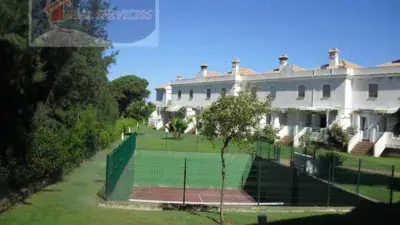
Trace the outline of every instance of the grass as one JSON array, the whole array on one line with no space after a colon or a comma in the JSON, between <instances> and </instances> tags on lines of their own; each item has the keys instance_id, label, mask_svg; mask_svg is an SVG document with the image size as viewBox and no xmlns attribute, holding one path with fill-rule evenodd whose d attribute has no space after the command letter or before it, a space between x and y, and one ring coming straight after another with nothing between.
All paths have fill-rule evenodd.
<instances>
[{"instance_id":1,"label":"grass","mask_svg":"<svg viewBox=\"0 0 400 225\"><path fill-rule=\"evenodd\" d=\"M211 225L215 224L214 219L218 219L218 215L214 213L197 213L178 211L139 211L97 207L98 198L96 193L102 188L105 175L105 159L109 150L100 152L75 170L61 182L47 187L42 191L32 196L24 202L5 212L0 215L0 224L5 225L51 225L55 224L62 225L78 224L93 225L125 224L158 225L172 224L176 225L197 224ZM313 216L321 216L326 213L305 211L289 213L285 212L272 212L268 214L268 221L278 221L308 217ZM230 212L225 215L227 220L236 225L244 224L256 224L256 219L257 213L233 213ZM328 213L331 216L338 214Z\"/></svg>"},{"instance_id":2,"label":"grass","mask_svg":"<svg viewBox=\"0 0 400 225\"><path fill-rule=\"evenodd\" d=\"M192 152L213 153L219 153L222 143L217 140L213 142L207 140L203 138L199 135L183 134L181 135L181 139L177 140L173 139L171 134L160 131L156 131L150 128L146 127L140 127L139 130L140 135L138 136L137 147L138 150L161 151L166 151ZM249 146L246 148L240 148L237 146L231 144L228 148L227 152L232 154L237 153L245 153L249 152L251 148L255 149L255 145Z\"/></svg>"},{"instance_id":3,"label":"grass","mask_svg":"<svg viewBox=\"0 0 400 225\"><path fill-rule=\"evenodd\" d=\"M140 127L140 131L143 135L138 135L137 150L161 151L160 150L187 152L218 153L222 144L220 141L214 141L214 143L205 139L198 135L183 134L181 140L173 140L171 134L166 134L161 131L156 131L147 127ZM363 168L366 168L390 172L392 164L400 172L400 159L396 158L362 156L340 152L338 153L348 158L344 163L345 166L358 169L358 162L361 158ZM230 144L228 149L228 153L247 153L256 150L256 144L243 148ZM290 159L291 151L291 147L285 146L281 149L280 156L281 159ZM317 155L329 151L324 149L317 149ZM263 143L264 155L268 149L268 144ZM295 148L294 152L300 152L300 148ZM272 156L272 149L270 155Z\"/></svg>"}]
</instances>

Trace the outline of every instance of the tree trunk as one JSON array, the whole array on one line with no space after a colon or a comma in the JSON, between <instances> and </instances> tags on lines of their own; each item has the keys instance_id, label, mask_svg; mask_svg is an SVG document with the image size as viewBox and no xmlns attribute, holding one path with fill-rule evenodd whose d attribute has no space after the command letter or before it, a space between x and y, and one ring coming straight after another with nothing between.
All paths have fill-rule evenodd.
<instances>
[{"instance_id":1,"label":"tree trunk","mask_svg":"<svg viewBox=\"0 0 400 225\"><path fill-rule=\"evenodd\" d=\"M224 142L224 145L221 150L221 162L222 166L221 170L222 180L221 185L220 208L220 224L224 224L223 206L223 200L225 184L225 172L226 168L224 154L225 150L227 147L229 142L225 141L227 142Z\"/></svg>"}]
</instances>

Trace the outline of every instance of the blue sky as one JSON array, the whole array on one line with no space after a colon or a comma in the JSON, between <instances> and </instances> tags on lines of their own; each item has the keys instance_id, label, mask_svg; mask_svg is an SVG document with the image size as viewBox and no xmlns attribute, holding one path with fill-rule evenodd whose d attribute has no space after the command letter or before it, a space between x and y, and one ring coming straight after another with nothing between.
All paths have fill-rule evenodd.
<instances>
[{"instance_id":1,"label":"blue sky","mask_svg":"<svg viewBox=\"0 0 400 225\"><path fill-rule=\"evenodd\" d=\"M199 71L201 62L207 62L210 71L229 72L231 59L238 57L241 61L240 67L248 67L258 72L263 72L278 67L278 56L285 53L290 57L289 62L305 68L313 68L328 62L328 48L336 47L341 50L340 57L368 68L400 57L400 0L288 0L284 1L272 0L160 0L159 5L159 47L141 47L117 48L120 52L116 64L111 67L109 78L111 80L124 75L132 74L148 79L152 93L149 100L155 100L155 87L175 79L179 73L188 78L193 76ZM111 40L125 37L136 29L140 29L143 34L149 24L141 26L112 21L108 27ZM111 4L120 8L127 8L131 7L126 0L112 0Z\"/></svg>"}]
</instances>

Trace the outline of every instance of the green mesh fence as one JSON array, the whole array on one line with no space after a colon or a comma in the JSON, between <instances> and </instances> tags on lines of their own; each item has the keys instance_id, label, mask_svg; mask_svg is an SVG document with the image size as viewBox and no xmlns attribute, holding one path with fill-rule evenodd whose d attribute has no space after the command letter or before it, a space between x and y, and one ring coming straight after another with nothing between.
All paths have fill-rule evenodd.
<instances>
[{"instance_id":1,"label":"green mesh fence","mask_svg":"<svg viewBox=\"0 0 400 225\"><path fill-rule=\"evenodd\" d=\"M303 155L296 153L295 162L296 167L303 173L327 183L328 187L327 198L327 205L339 199L342 195L337 193L340 190L345 191L359 197L360 200L387 203L394 203L400 201L399 174L396 170L396 166L377 162L376 158L366 156L356 157L351 155L342 159L338 159L335 157L327 157L322 154L315 157L308 155ZM336 154L346 156L340 152Z\"/></svg>"},{"instance_id":2,"label":"green mesh fence","mask_svg":"<svg viewBox=\"0 0 400 225\"><path fill-rule=\"evenodd\" d=\"M235 151L230 154L225 154L226 168L225 194L224 202L229 203L253 204L281 203L285 205L304 206L355 206L368 198L387 203L400 201L399 175L391 165L380 164L369 158L358 160L350 158L340 165L333 161L319 162L319 154L307 156L307 160L298 165L298 154L296 148L285 146L278 147L266 141L260 141L254 144L256 151L249 154L239 154ZM202 203L219 202L221 183L221 160L219 152L214 149L214 153L187 152L181 151L156 150L136 151L136 136L130 136L107 157L107 169L106 196L108 200L138 201L177 202L183 204L190 202ZM145 135L139 137L145 138Z\"/></svg>"},{"instance_id":3,"label":"green mesh fence","mask_svg":"<svg viewBox=\"0 0 400 225\"><path fill-rule=\"evenodd\" d=\"M106 174L105 195L106 200L127 200L130 194L130 190L133 183L133 171L130 171L128 165L135 150L136 146L136 135L130 133L127 138L107 156ZM127 174L125 173L130 173L131 175Z\"/></svg>"},{"instance_id":4,"label":"green mesh fence","mask_svg":"<svg viewBox=\"0 0 400 225\"><path fill-rule=\"evenodd\" d=\"M220 188L221 184L221 163L220 154L212 153L169 152L153 151L136 151L134 158L134 186L175 187L182 187L184 182L186 168L186 188ZM226 188L234 189L241 188L243 180L242 176L247 176L251 165L251 155L239 154L225 154L226 168Z\"/></svg>"}]
</instances>

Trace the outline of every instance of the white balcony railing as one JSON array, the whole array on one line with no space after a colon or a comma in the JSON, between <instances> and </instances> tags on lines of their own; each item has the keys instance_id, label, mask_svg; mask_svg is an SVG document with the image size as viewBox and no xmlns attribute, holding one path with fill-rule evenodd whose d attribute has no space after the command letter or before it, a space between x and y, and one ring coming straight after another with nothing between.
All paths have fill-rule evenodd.
<instances>
[{"instance_id":1,"label":"white balcony railing","mask_svg":"<svg viewBox=\"0 0 400 225\"><path fill-rule=\"evenodd\" d=\"M301 137L308 132L311 132L312 130L312 128L310 127L306 127L299 129L299 130L296 135L295 135L293 139L293 143L294 147L299 147L301 143L300 142Z\"/></svg>"},{"instance_id":2,"label":"white balcony railing","mask_svg":"<svg viewBox=\"0 0 400 225\"><path fill-rule=\"evenodd\" d=\"M281 138L285 137L285 136L289 135L289 126L283 126L279 131L277 134L278 137Z\"/></svg>"}]
</instances>

